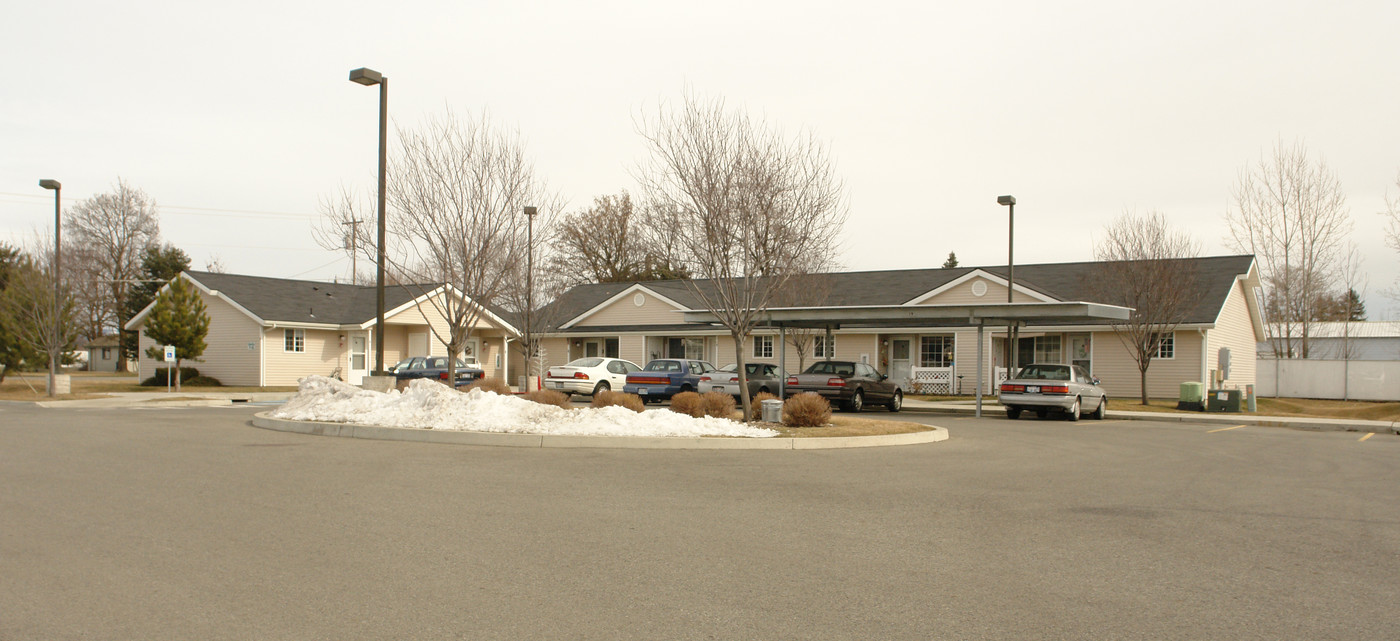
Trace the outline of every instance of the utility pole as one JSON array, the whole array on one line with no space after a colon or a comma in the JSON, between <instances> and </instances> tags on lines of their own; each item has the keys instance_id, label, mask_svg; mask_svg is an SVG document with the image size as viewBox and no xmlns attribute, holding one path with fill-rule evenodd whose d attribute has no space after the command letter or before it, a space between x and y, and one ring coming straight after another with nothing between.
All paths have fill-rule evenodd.
<instances>
[{"instance_id":1,"label":"utility pole","mask_svg":"<svg viewBox=\"0 0 1400 641\"><path fill-rule=\"evenodd\" d=\"M359 219L354 219L341 224L351 226L351 231L348 244L352 255L352 265L351 284L358 284L357 261L357 252L358 226L362 221Z\"/></svg>"}]
</instances>

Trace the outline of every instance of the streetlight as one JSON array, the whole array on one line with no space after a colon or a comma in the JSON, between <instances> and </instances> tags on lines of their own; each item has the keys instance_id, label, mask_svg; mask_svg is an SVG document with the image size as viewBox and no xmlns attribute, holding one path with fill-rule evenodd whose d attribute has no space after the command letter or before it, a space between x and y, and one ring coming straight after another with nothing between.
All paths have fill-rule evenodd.
<instances>
[{"instance_id":1,"label":"streetlight","mask_svg":"<svg viewBox=\"0 0 1400 641\"><path fill-rule=\"evenodd\" d=\"M1014 209L1017 200L1011 195L1004 195L997 198L998 205L1008 206L1009 210L1007 302L1012 303L1014 280ZM1008 378L1012 378L1014 374L1016 347L1016 327L1013 323L1008 325L1007 342L1007 355L1006 362Z\"/></svg>"},{"instance_id":2,"label":"streetlight","mask_svg":"<svg viewBox=\"0 0 1400 641\"><path fill-rule=\"evenodd\" d=\"M375 359L374 376L384 376L384 335L385 293L384 289L385 273L385 236L386 220L385 209L386 175L387 115L387 95L389 79L378 72L367 68L360 68L350 71L349 80L367 86L380 85L378 176L378 228L376 282L376 320L374 340L375 344Z\"/></svg>"},{"instance_id":3,"label":"streetlight","mask_svg":"<svg viewBox=\"0 0 1400 641\"><path fill-rule=\"evenodd\" d=\"M55 312L60 304L61 250L61 182L51 179L40 179L39 184L42 188L55 191L55 245L53 261L54 300ZM48 384L48 394L51 398L56 395L55 385L56 381L58 362L55 352L50 351L50 362ZM61 335L61 314L54 313L54 343Z\"/></svg>"},{"instance_id":4,"label":"streetlight","mask_svg":"<svg viewBox=\"0 0 1400 641\"><path fill-rule=\"evenodd\" d=\"M527 303L525 313L526 359L525 367L527 374L526 391L531 391L534 376L530 365L533 355L533 333L531 323L533 289L532 285L533 267L533 221L537 213L537 208L533 206L525 206L523 210L527 220Z\"/></svg>"}]
</instances>

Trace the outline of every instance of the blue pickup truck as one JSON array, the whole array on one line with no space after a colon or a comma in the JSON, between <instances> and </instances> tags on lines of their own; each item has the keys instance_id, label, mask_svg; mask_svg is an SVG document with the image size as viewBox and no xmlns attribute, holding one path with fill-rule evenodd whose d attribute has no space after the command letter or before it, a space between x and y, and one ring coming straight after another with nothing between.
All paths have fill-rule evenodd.
<instances>
[{"instance_id":1,"label":"blue pickup truck","mask_svg":"<svg viewBox=\"0 0 1400 641\"><path fill-rule=\"evenodd\" d=\"M644 403L668 399L680 392L699 390L701 375L716 371L715 367L706 361L685 359L658 359L650 361L642 370L627 375L624 392L640 396Z\"/></svg>"},{"instance_id":2,"label":"blue pickup truck","mask_svg":"<svg viewBox=\"0 0 1400 641\"><path fill-rule=\"evenodd\" d=\"M414 379L427 378L447 384L448 357L415 357L404 360L394 366L393 370L396 380L397 386L401 388ZM484 377L484 372L474 360L469 363L456 359L456 379L454 387L464 387Z\"/></svg>"}]
</instances>

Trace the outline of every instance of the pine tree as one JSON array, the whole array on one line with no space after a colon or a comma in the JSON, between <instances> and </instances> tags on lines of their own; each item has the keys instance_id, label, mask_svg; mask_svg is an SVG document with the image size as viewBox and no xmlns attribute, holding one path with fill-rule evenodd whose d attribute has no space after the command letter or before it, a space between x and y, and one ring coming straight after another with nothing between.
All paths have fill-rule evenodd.
<instances>
[{"instance_id":1,"label":"pine tree","mask_svg":"<svg viewBox=\"0 0 1400 641\"><path fill-rule=\"evenodd\" d=\"M166 282L175 278L183 271L190 267L190 260L187 254L173 245L167 244L163 246L152 245L143 252L140 278L140 282L133 284L127 293L126 308L123 317L129 319L135 317L153 301ZM123 358L130 361L139 357L139 347L136 332L123 330L120 333Z\"/></svg>"},{"instance_id":2,"label":"pine tree","mask_svg":"<svg viewBox=\"0 0 1400 641\"><path fill-rule=\"evenodd\" d=\"M180 387L179 367L184 359L198 360L206 348L205 338L208 334L209 322L205 306L198 293L185 278L177 277L171 281L169 288L157 295L155 305L146 318L144 331L158 346L173 345L176 351L175 376L175 388L177 392ZM153 359L163 357L163 350L160 346L147 349L147 355Z\"/></svg>"},{"instance_id":3,"label":"pine tree","mask_svg":"<svg viewBox=\"0 0 1400 641\"><path fill-rule=\"evenodd\" d=\"M958 261L956 256L954 252L950 252L947 258L942 266L943 269L947 269L954 268L958 267Z\"/></svg>"}]
</instances>

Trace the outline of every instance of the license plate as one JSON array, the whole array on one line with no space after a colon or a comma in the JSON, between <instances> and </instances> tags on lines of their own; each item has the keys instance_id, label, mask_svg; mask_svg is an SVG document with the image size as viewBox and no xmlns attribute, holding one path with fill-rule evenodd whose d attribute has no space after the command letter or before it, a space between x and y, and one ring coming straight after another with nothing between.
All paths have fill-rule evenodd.
<instances>
[{"instance_id":1,"label":"license plate","mask_svg":"<svg viewBox=\"0 0 1400 641\"><path fill-rule=\"evenodd\" d=\"M561 382L554 382L556 383L552 383L552 387L556 389L562 389L563 387L563 383Z\"/></svg>"},{"instance_id":2,"label":"license plate","mask_svg":"<svg viewBox=\"0 0 1400 641\"><path fill-rule=\"evenodd\" d=\"M647 388L637 388L637 394L640 395L645 395L649 392Z\"/></svg>"},{"instance_id":3,"label":"license plate","mask_svg":"<svg viewBox=\"0 0 1400 641\"><path fill-rule=\"evenodd\" d=\"M713 386L711 391L718 392L723 392L724 388L721 386Z\"/></svg>"},{"instance_id":4,"label":"license plate","mask_svg":"<svg viewBox=\"0 0 1400 641\"><path fill-rule=\"evenodd\" d=\"M1028 393L1039 393L1041 388L1038 386L1026 386L1025 390L1027 394Z\"/></svg>"}]
</instances>

